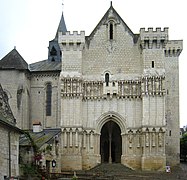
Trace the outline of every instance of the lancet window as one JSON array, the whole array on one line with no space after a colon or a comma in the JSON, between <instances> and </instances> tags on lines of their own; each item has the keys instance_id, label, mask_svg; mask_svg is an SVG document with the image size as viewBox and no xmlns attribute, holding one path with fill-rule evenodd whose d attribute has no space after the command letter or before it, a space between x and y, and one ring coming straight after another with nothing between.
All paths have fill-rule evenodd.
<instances>
[{"instance_id":1,"label":"lancet window","mask_svg":"<svg viewBox=\"0 0 187 180\"><path fill-rule=\"evenodd\" d=\"M106 73L105 76L105 80L106 86L109 86L109 73Z\"/></svg>"},{"instance_id":2,"label":"lancet window","mask_svg":"<svg viewBox=\"0 0 187 180\"><path fill-rule=\"evenodd\" d=\"M52 112L51 111L52 107L51 103L52 105L51 99L52 101L52 87L51 83L47 83L46 86L46 116L51 116Z\"/></svg>"},{"instance_id":3,"label":"lancet window","mask_svg":"<svg viewBox=\"0 0 187 180\"><path fill-rule=\"evenodd\" d=\"M113 34L114 32L113 23L110 23L109 28L109 34L110 40L113 40L114 36Z\"/></svg>"}]
</instances>

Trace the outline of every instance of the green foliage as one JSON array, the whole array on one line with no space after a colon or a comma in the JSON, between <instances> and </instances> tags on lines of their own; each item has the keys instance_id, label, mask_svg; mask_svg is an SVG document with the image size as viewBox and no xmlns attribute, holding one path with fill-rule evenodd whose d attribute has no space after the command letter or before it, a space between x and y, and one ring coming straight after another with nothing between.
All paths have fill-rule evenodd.
<instances>
[{"instance_id":1,"label":"green foliage","mask_svg":"<svg viewBox=\"0 0 187 180\"><path fill-rule=\"evenodd\" d=\"M74 177L73 175L72 180L77 180L79 178L76 176L76 172L74 172Z\"/></svg>"},{"instance_id":2,"label":"green foliage","mask_svg":"<svg viewBox=\"0 0 187 180\"><path fill-rule=\"evenodd\" d=\"M74 176L73 175L72 180L77 180L77 176Z\"/></svg>"},{"instance_id":3,"label":"green foliage","mask_svg":"<svg viewBox=\"0 0 187 180\"><path fill-rule=\"evenodd\" d=\"M52 150L52 146L49 144L48 146L47 144L46 151L49 152Z\"/></svg>"},{"instance_id":4,"label":"green foliage","mask_svg":"<svg viewBox=\"0 0 187 180\"><path fill-rule=\"evenodd\" d=\"M32 162L27 164L23 164L21 168L22 168L24 174L27 175L32 175L30 176L34 175L32 176L39 174L37 175L41 174L39 172L39 168L37 164L42 157L41 152L34 141L29 133L30 132L24 131L25 136L29 139L32 150L33 148L34 157L33 155L33 160Z\"/></svg>"},{"instance_id":5,"label":"green foliage","mask_svg":"<svg viewBox=\"0 0 187 180\"><path fill-rule=\"evenodd\" d=\"M23 172L24 175L33 175L37 174L37 171L36 166L35 166L31 164L25 164L21 166L21 168Z\"/></svg>"},{"instance_id":6,"label":"green foliage","mask_svg":"<svg viewBox=\"0 0 187 180\"><path fill-rule=\"evenodd\" d=\"M187 133L183 134L182 138L180 140L180 158L185 161L187 160Z\"/></svg>"}]
</instances>

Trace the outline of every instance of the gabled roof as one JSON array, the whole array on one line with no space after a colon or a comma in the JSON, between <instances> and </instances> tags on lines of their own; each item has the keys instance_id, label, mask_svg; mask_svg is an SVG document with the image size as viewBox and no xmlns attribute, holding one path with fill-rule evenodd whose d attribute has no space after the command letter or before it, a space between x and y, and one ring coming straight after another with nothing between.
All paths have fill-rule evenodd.
<instances>
[{"instance_id":1,"label":"gabled roof","mask_svg":"<svg viewBox=\"0 0 187 180\"><path fill-rule=\"evenodd\" d=\"M30 135L32 139L36 145L36 146L40 148L41 147L45 144L47 143L48 144L52 143L52 142L57 135L61 133L61 129L59 128L55 128L57 129L44 129L43 131L35 133L31 130L28 131L28 132ZM20 146L30 146L31 144L30 145L30 140L25 136L27 135L24 135L20 136L20 142L19 140Z\"/></svg>"},{"instance_id":2,"label":"gabled roof","mask_svg":"<svg viewBox=\"0 0 187 180\"><path fill-rule=\"evenodd\" d=\"M93 39L92 38L96 32L100 27L100 25L101 27L104 23L105 25L108 20L113 19L117 22L119 23L121 22L128 33L134 38L136 38L136 36L127 25L120 16L114 8L113 9L112 2L110 7L102 18L99 22L95 28L91 33L90 36L87 37L89 41L89 39Z\"/></svg>"},{"instance_id":3,"label":"gabled roof","mask_svg":"<svg viewBox=\"0 0 187 180\"><path fill-rule=\"evenodd\" d=\"M0 69L10 69L23 70L27 70L28 68L28 64L26 62L19 53L16 49L13 49L12 51L8 53L5 57L0 60Z\"/></svg>"}]
</instances>

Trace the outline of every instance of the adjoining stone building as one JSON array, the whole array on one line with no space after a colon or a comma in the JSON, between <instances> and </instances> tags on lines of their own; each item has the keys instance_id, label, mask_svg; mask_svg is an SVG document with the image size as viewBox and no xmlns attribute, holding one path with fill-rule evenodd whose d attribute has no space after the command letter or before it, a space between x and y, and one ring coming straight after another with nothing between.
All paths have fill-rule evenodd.
<instances>
[{"instance_id":1,"label":"adjoining stone building","mask_svg":"<svg viewBox=\"0 0 187 180\"><path fill-rule=\"evenodd\" d=\"M55 38L49 42L48 59L31 64L28 67L26 63L15 49L6 56L0 62L0 68L1 82L9 97L9 101L15 115L20 120L19 127L25 129L32 128L32 121L39 120L44 128L61 128L62 132L61 137L61 164L62 170L73 170L88 169L95 166L100 163L121 163L134 169L151 170L158 170L163 169L166 165L174 165L179 164L179 66L178 58L183 48L183 44L182 40L169 40L168 28L155 28L142 29L135 35L111 5L109 9L89 36L85 36L85 31L70 33L67 29L64 20L63 13Z\"/></svg>"},{"instance_id":2,"label":"adjoining stone building","mask_svg":"<svg viewBox=\"0 0 187 180\"><path fill-rule=\"evenodd\" d=\"M20 129L15 126L16 122L9 105L8 100L6 94L3 90L1 84L0 85L0 165L0 179L4 179L4 177L15 177L19 176L19 160L18 162L19 156L19 137L22 132Z\"/></svg>"}]
</instances>

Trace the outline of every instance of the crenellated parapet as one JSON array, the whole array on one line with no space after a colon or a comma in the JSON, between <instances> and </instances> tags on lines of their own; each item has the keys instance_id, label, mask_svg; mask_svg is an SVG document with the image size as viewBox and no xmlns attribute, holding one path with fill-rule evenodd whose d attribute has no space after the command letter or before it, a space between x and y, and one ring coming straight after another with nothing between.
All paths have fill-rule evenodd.
<instances>
[{"instance_id":1,"label":"crenellated parapet","mask_svg":"<svg viewBox=\"0 0 187 180\"><path fill-rule=\"evenodd\" d=\"M183 49L183 41L181 40L170 40L172 41L168 41L165 47L165 56L168 57L175 56L173 57L178 57L182 51Z\"/></svg>"},{"instance_id":2,"label":"crenellated parapet","mask_svg":"<svg viewBox=\"0 0 187 180\"><path fill-rule=\"evenodd\" d=\"M156 30L153 30L153 28L148 28L148 30L145 30L145 28L141 28L140 31L140 36L141 46L144 50L145 48L152 49L153 47L156 48L161 48L165 47L165 45L167 42L169 38L168 37L168 28L164 28L162 31L161 28L156 28Z\"/></svg>"},{"instance_id":3,"label":"crenellated parapet","mask_svg":"<svg viewBox=\"0 0 187 180\"><path fill-rule=\"evenodd\" d=\"M71 33L68 31L67 30L66 34L65 34L61 32L59 32L58 37L58 42L62 51L66 50L67 51L71 50L76 51L81 51L83 49L85 42L85 31L80 31L80 33L77 32L79 31L73 31L73 33Z\"/></svg>"}]
</instances>

